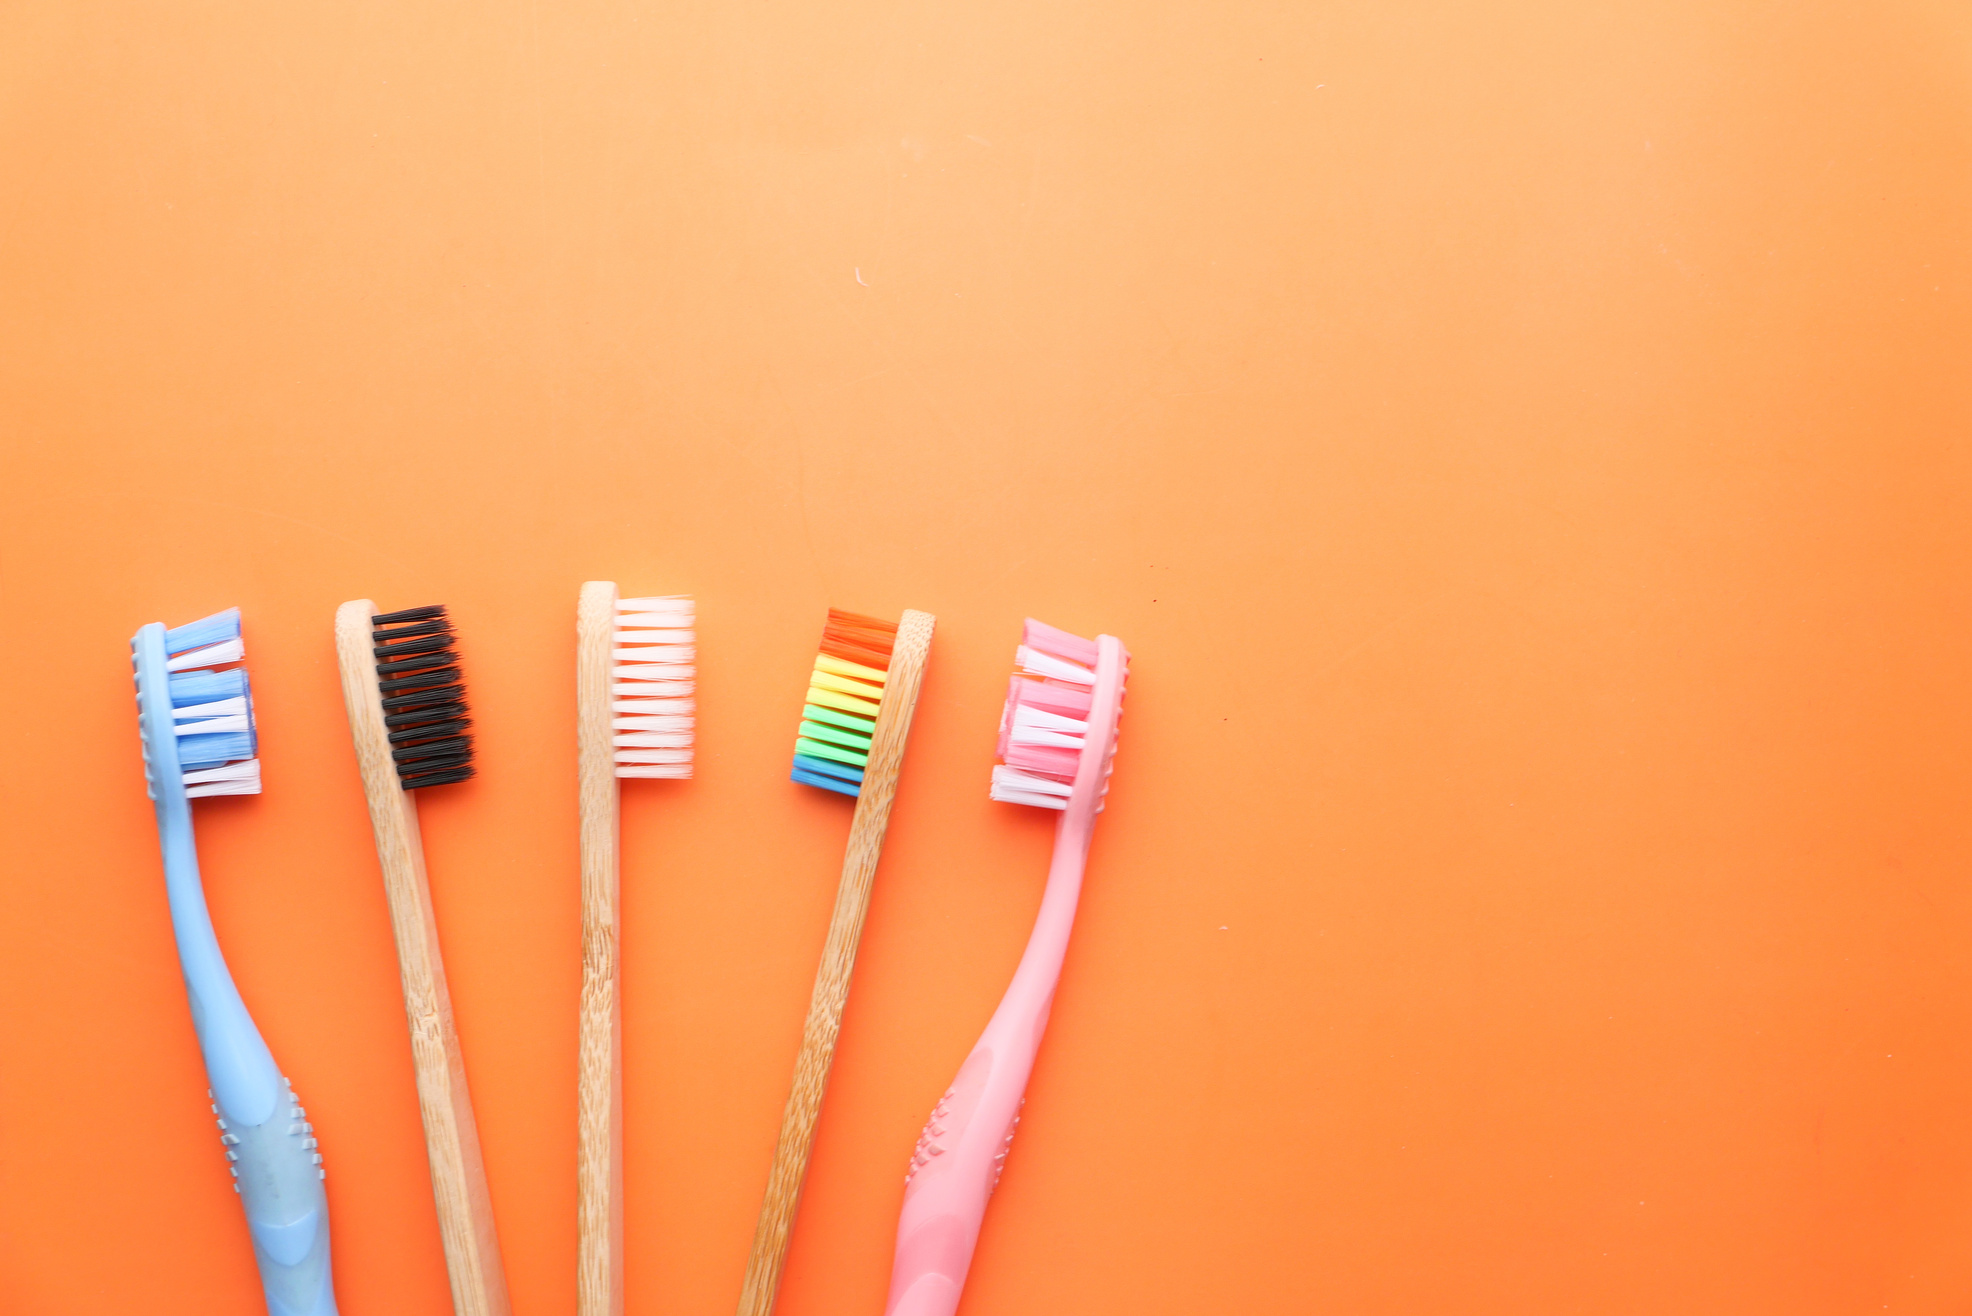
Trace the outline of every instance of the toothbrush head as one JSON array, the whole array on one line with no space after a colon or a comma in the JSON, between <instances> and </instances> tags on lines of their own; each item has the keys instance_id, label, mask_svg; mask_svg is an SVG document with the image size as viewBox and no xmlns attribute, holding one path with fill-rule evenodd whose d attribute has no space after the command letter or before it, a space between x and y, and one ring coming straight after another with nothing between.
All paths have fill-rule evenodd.
<instances>
[{"instance_id":1,"label":"toothbrush head","mask_svg":"<svg viewBox=\"0 0 1972 1316\"><path fill-rule=\"evenodd\" d=\"M373 648L388 740L401 786L406 791L464 781L474 776L469 712L457 662L453 627L442 604L371 616Z\"/></svg>"},{"instance_id":2,"label":"toothbrush head","mask_svg":"<svg viewBox=\"0 0 1972 1316\"><path fill-rule=\"evenodd\" d=\"M1002 762L992 770L991 799L1064 811L1085 800L1100 812L1107 791L1128 669L1128 655L1119 641L1106 635L1092 641L1028 619L1015 657L1020 672L1012 677L1000 729L997 753Z\"/></svg>"},{"instance_id":3,"label":"toothbrush head","mask_svg":"<svg viewBox=\"0 0 1972 1316\"><path fill-rule=\"evenodd\" d=\"M610 683L615 777L687 779L692 775L695 702L694 603L687 595L617 600L614 621Z\"/></svg>"},{"instance_id":4,"label":"toothbrush head","mask_svg":"<svg viewBox=\"0 0 1972 1316\"><path fill-rule=\"evenodd\" d=\"M261 793L261 782L253 704L248 676L243 667L224 667L244 659L239 609L234 608L172 630L155 622L141 629L132 641L140 716L140 730L150 794L158 799L160 782L178 779L187 798Z\"/></svg>"},{"instance_id":5,"label":"toothbrush head","mask_svg":"<svg viewBox=\"0 0 1972 1316\"><path fill-rule=\"evenodd\" d=\"M898 631L898 624L831 609L811 676L795 748L791 780L854 797L859 794Z\"/></svg>"}]
</instances>

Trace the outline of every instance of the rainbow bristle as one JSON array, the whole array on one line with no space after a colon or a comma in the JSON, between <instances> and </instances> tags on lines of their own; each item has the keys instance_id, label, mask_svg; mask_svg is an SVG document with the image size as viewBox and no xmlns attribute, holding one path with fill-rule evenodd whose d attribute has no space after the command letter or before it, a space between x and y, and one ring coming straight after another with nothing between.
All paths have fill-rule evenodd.
<instances>
[{"instance_id":1,"label":"rainbow bristle","mask_svg":"<svg viewBox=\"0 0 1972 1316\"><path fill-rule=\"evenodd\" d=\"M791 780L854 797L859 794L897 632L897 624L831 609L811 676L795 748Z\"/></svg>"}]
</instances>

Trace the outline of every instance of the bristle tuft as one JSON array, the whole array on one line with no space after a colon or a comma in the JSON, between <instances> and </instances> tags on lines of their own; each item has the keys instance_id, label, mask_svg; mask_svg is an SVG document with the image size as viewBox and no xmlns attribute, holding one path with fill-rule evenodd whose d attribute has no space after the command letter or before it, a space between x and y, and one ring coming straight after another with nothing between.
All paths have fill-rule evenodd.
<instances>
[{"instance_id":1,"label":"bristle tuft","mask_svg":"<svg viewBox=\"0 0 1972 1316\"><path fill-rule=\"evenodd\" d=\"M213 669L222 664L238 662L244 657L240 609L230 609L165 632L163 642L176 762L189 798L261 793L255 716L250 681L244 668ZM152 758L147 746L147 769Z\"/></svg>"},{"instance_id":2,"label":"bristle tuft","mask_svg":"<svg viewBox=\"0 0 1972 1316\"><path fill-rule=\"evenodd\" d=\"M187 798L198 798L231 795L259 794L262 790L260 764L256 757L244 761L229 763L219 767L183 773Z\"/></svg>"},{"instance_id":3,"label":"bristle tuft","mask_svg":"<svg viewBox=\"0 0 1972 1316\"><path fill-rule=\"evenodd\" d=\"M463 781L473 777L471 723L458 667L453 628L443 605L432 605L372 616L372 635L385 723L401 787L411 790Z\"/></svg>"},{"instance_id":4,"label":"bristle tuft","mask_svg":"<svg viewBox=\"0 0 1972 1316\"><path fill-rule=\"evenodd\" d=\"M1022 646L1065 659L1085 668L1093 668L1097 660L1098 646L1094 642L1028 618L1023 627Z\"/></svg>"},{"instance_id":5,"label":"bristle tuft","mask_svg":"<svg viewBox=\"0 0 1972 1316\"><path fill-rule=\"evenodd\" d=\"M226 641L238 640L241 635L241 614L239 608L233 607L186 625L166 630L164 643L166 655L175 656Z\"/></svg>"},{"instance_id":6,"label":"bristle tuft","mask_svg":"<svg viewBox=\"0 0 1972 1316\"><path fill-rule=\"evenodd\" d=\"M813 666L797 738L791 780L854 797L859 794L898 630L897 624L833 609L829 610L820 651Z\"/></svg>"},{"instance_id":7,"label":"bristle tuft","mask_svg":"<svg viewBox=\"0 0 1972 1316\"><path fill-rule=\"evenodd\" d=\"M829 609L820 653L881 671L887 671L894 648L898 627L896 623L833 609Z\"/></svg>"},{"instance_id":8,"label":"bristle tuft","mask_svg":"<svg viewBox=\"0 0 1972 1316\"><path fill-rule=\"evenodd\" d=\"M1028 619L1015 657L1020 672L1011 679L996 751L1002 763L993 769L990 796L994 800L1065 811L1084 755L1093 749L1088 742L1099 651L1098 643ZM1100 747L1105 756L1113 755L1116 740L1112 732L1107 745Z\"/></svg>"},{"instance_id":9,"label":"bristle tuft","mask_svg":"<svg viewBox=\"0 0 1972 1316\"><path fill-rule=\"evenodd\" d=\"M695 709L695 604L689 596L659 596L617 600L610 686L615 774L619 778L687 779L692 776Z\"/></svg>"}]
</instances>

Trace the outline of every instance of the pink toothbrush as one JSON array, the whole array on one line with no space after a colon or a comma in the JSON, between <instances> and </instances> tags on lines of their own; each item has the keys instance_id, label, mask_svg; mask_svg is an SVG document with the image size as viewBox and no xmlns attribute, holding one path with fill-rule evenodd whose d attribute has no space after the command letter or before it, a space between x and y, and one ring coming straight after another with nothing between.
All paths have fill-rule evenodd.
<instances>
[{"instance_id":1,"label":"pink toothbrush","mask_svg":"<svg viewBox=\"0 0 1972 1316\"><path fill-rule=\"evenodd\" d=\"M1071 930L1096 815L1104 805L1129 658L1119 640L1105 635L1092 642L1029 619L1015 660L1025 675L1014 675L1002 721L991 798L1062 811L1040 914L1008 991L919 1138L906 1181L886 1316L953 1316L959 1301L988 1200L996 1186L1019 1119L1025 1089L1049 1014Z\"/></svg>"}]
</instances>

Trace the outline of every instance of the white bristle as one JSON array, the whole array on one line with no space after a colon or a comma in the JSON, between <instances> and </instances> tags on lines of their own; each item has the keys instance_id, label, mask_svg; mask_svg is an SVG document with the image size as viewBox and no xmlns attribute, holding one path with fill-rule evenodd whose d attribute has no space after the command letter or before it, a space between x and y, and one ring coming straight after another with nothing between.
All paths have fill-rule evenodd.
<instances>
[{"instance_id":1,"label":"white bristle","mask_svg":"<svg viewBox=\"0 0 1972 1316\"><path fill-rule=\"evenodd\" d=\"M1084 746L1088 723L1040 709L1023 705L1015 710L1010 735L1012 743L1053 746L1079 750Z\"/></svg>"},{"instance_id":2,"label":"white bristle","mask_svg":"<svg viewBox=\"0 0 1972 1316\"><path fill-rule=\"evenodd\" d=\"M1073 789L1071 785L1031 774L1003 765L996 765L992 771L990 798L996 801L1016 803L1059 810L1065 809Z\"/></svg>"},{"instance_id":3,"label":"white bristle","mask_svg":"<svg viewBox=\"0 0 1972 1316\"><path fill-rule=\"evenodd\" d=\"M614 758L618 778L685 778L691 775L695 699L695 617L693 601L683 596L618 600L612 650L611 683Z\"/></svg>"},{"instance_id":4,"label":"white bristle","mask_svg":"<svg viewBox=\"0 0 1972 1316\"><path fill-rule=\"evenodd\" d=\"M695 710L695 699L685 698L622 699L612 701L611 708L613 712L621 714L638 714L685 718L684 725L689 729Z\"/></svg>"},{"instance_id":5,"label":"white bristle","mask_svg":"<svg viewBox=\"0 0 1972 1316\"><path fill-rule=\"evenodd\" d=\"M693 737L690 732L629 732L614 734L612 742L616 748L668 748L687 749L691 746Z\"/></svg>"},{"instance_id":6,"label":"white bristle","mask_svg":"<svg viewBox=\"0 0 1972 1316\"><path fill-rule=\"evenodd\" d=\"M690 734L693 728L693 719L689 716L662 714L664 715L620 716L612 719L612 730L619 732L634 731L657 732L672 732Z\"/></svg>"},{"instance_id":7,"label":"white bristle","mask_svg":"<svg viewBox=\"0 0 1972 1316\"><path fill-rule=\"evenodd\" d=\"M249 758L235 764L226 764L221 768L208 768L185 773L185 799L204 799L209 795L258 795L260 791L260 760Z\"/></svg>"},{"instance_id":8,"label":"white bristle","mask_svg":"<svg viewBox=\"0 0 1972 1316\"><path fill-rule=\"evenodd\" d=\"M245 713L232 715L187 722L178 722L175 727L176 735L183 736L200 734L250 731L252 722Z\"/></svg>"},{"instance_id":9,"label":"white bristle","mask_svg":"<svg viewBox=\"0 0 1972 1316\"><path fill-rule=\"evenodd\" d=\"M187 797L194 798L228 795L256 794L261 792L260 764L257 758L228 763L218 767L183 773Z\"/></svg>"},{"instance_id":10,"label":"white bristle","mask_svg":"<svg viewBox=\"0 0 1972 1316\"><path fill-rule=\"evenodd\" d=\"M1024 644L1017 647L1016 663L1028 674L1045 678L1049 677L1083 686L1094 686L1096 676L1092 670L1070 661L1032 648Z\"/></svg>"},{"instance_id":11,"label":"white bristle","mask_svg":"<svg viewBox=\"0 0 1972 1316\"><path fill-rule=\"evenodd\" d=\"M657 663L624 661L620 657L612 669L612 676L619 681L636 681L682 683L692 683L695 679L695 667L689 663Z\"/></svg>"},{"instance_id":12,"label":"white bristle","mask_svg":"<svg viewBox=\"0 0 1972 1316\"><path fill-rule=\"evenodd\" d=\"M202 704L180 707L173 710L174 720L181 721L203 718L209 718L248 713L247 700L243 697L236 697ZM200 728L204 730L217 730L223 728Z\"/></svg>"},{"instance_id":13,"label":"white bristle","mask_svg":"<svg viewBox=\"0 0 1972 1316\"><path fill-rule=\"evenodd\" d=\"M210 667L243 660L244 654L243 640L237 637L219 643L183 653L167 659L166 670L175 673L197 668Z\"/></svg>"},{"instance_id":14,"label":"white bristle","mask_svg":"<svg viewBox=\"0 0 1972 1316\"><path fill-rule=\"evenodd\" d=\"M611 685L611 694L618 697L629 696L644 698L690 701L695 692L695 682L691 680L664 680L644 678L628 680L619 680Z\"/></svg>"}]
</instances>

